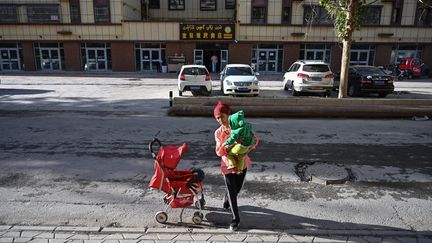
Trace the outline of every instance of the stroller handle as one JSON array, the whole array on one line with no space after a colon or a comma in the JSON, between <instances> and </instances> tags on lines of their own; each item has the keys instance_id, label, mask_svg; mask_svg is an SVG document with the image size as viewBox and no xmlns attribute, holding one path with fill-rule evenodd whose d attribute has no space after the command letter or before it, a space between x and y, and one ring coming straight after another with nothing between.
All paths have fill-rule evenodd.
<instances>
[{"instance_id":1,"label":"stroller handle","mask_svg":"<svg viewBox=\"0 0 432 243\"><path fill-rule=\"evenodd\" d=\"M156 143L160 148L162 146L161 142L156 138L155 137L149 145L149 149L151 154L154 160L155 158L156 160L157 154L156 155L153 149L153 145Z\"/></svg>"}]
</instances>

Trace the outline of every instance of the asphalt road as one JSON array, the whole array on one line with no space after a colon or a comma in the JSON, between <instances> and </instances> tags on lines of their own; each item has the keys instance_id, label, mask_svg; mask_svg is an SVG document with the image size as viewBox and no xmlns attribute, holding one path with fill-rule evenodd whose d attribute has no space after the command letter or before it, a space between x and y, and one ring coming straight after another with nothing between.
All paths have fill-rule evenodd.
<instances>
[{"instance_id":1,"label":"asphalt road","mask_svg":"<svg viewBox=\"0 0 432 243\"><path fill-rule=\"evenodd\" d=\"M213 118L169 117L165 114L168 108L167 92L175 87L173 80L133 80L121 78L93 78L13 77L4 77L0 91L0 167L0 224L108 226L161 227L152 220L154 212L163 209L161 193L147 189L147 184L154 171L153 162L147 149L148 144L156 134L166 144L178 145L188 142L189 148L179 168L201 167L206 172L205 187L208 206L203 227L225 227L229 219L229 213L220 209L224 186L219 170L219 162L214 152L213 132L218 126ZM430 231L432 210L432 120L418 121L407 119L291 119L249 118L260 140L259 148L251 153L254 163L249 169L244 190L240 197L243 227L266 229L299 228L305 227L335 229L362 229L369 228L398 230L403 229ZM329 164L341 166L349 170L352 175L352 180L343 185L327 186L302 181L296 172L299 165L306 166L313 164ZM179 220L179 210L169 212L171 226L176 227ZM417 87L422 96L428 95L431 89L420 82L421 89ZM283 92L271 82L266 92ZM185 210L187 218L194 210Z\"/></svg>"}]
</instances>

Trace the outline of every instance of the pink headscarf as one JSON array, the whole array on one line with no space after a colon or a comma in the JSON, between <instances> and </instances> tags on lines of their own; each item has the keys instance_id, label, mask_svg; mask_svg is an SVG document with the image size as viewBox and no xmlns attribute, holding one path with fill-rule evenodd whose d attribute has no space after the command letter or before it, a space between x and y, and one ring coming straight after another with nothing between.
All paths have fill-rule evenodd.
<instances>
[{"instance_id":1,"label":"pink headscarf","mask_svg":"<svg viewBox=\"0 0 432 243\"><path fill-rule=\"evenodd\" d=\"M225 104L220 101L219 101L215 107L214 110L214 115L215 117L220 115L222 113L228 115L232 114L231 113L231 111L230 107L226 104Z\"/></svg>"}]
</instances>

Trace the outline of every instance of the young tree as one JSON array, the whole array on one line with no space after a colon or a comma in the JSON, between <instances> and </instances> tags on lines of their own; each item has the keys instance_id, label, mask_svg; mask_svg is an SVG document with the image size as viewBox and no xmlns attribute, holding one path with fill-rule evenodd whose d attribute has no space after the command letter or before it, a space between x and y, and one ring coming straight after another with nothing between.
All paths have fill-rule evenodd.
<instances>
[{"instance_id":1,"label":"young tree","mask_svg":"<svg viewBox=\"0 0 432 243\"><path fill-rule=\"evenodd\" d=\"M352 41L352 35L355 30L359 28L362 20L364 7L378 1L379 0L320 0L319 2L321 6L325 8L328 13L335 19L335 28L336 34L343 44L340 79L340 84L338 98L342 98L347 97L347 90L350 54ZM432 0L419 0L422 11L419 17L420 19L424 18L428 19L427 15L432 11Z\"/></svg>"},{"instance_id":2,"label":"young tree","mask_svg":"<svg viewBox=\"0 0 432 243\"><path fill-rule=\"evenodd\" d=\"M352 40L352 35L355 29L360 27L361 17L362 10L366 0L320 0L319 2L322 7L324 7L329 14L334 17L335 23L335 28L336 34L343 44L341 66L340 80L340 84L338 98L342 98L347 97L347 89L348 79L349 63Z\"/></svg>"}]
</instances>

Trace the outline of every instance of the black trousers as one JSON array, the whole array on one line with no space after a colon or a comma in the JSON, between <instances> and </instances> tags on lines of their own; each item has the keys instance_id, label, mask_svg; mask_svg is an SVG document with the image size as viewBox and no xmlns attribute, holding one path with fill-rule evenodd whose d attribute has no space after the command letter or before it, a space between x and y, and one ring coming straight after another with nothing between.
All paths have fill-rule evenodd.
<instances>
[{"instance_id":1,"label":"black trousers","mask_svg":"<svg viewBox=\"0 0 432 243\"><path fill-rule=\"evenodd\" d=\"M226 174L224 177L226 186L226 190L225 201L228 200L232 213L233 217L233 221L238 221L240 220L237 201L237 196L241 189L244 183L244 180L247 172L247 168L245 168L242 174Z\"/></svg>"}]
</instances>

